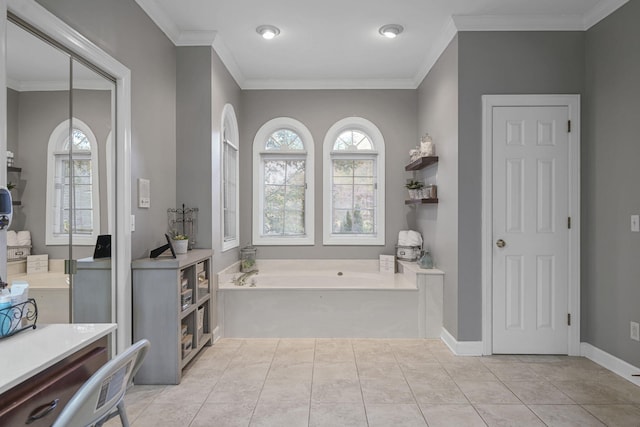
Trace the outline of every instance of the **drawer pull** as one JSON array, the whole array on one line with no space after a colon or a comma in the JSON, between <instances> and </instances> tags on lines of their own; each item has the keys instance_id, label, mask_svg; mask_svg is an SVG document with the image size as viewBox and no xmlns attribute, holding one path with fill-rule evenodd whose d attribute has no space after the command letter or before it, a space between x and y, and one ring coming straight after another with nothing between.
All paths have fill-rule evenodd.
<instances>
[{"instance_id":1,"label":"drawer pull","mask_svg":"<svg viewBox=\"0 0 640 427\"><path fill-rule=\"evenodd\" d=\"M30 424L33 422L45 417L47 415L57 407L59 400L60 399L56 399L51 402L47 404L42 405L32 411L31 415L29 417L26 422L26 424Z\"/></svg>"}]
</instances>

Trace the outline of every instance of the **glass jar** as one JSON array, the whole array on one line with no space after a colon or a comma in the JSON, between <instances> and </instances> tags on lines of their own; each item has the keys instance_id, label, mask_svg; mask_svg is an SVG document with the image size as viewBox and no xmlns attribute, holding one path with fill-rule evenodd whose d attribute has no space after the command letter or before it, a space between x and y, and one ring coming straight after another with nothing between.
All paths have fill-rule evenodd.
<instances>
[{"instance_id":1,"label":"glass jar","mask_svg":"<svg viewBox=\"0 0 640 427\"><path fill-rule=\"evenodd\" d=\"M252 271L257 270L256 257L257 248L250 246L248 246L241 249L241 255L240 272L248 272Z\"/></svg>"}]
</instances>

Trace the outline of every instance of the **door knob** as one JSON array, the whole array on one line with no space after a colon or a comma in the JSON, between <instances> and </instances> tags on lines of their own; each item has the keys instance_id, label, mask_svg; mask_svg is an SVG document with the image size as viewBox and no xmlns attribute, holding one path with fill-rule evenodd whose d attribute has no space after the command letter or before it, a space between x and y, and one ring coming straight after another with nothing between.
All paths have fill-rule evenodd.
<instances>
[{"instance_id":1,"label":"door knob","mask_svg":"<svg viewBox=\"0 0 640 427\"><path fill-rule=\"evenodd\" d=\"M496 246L499 248L504 248L506 246L506 242L504 240L500 239L496 241Z\"/></svg>"}]
</instances>

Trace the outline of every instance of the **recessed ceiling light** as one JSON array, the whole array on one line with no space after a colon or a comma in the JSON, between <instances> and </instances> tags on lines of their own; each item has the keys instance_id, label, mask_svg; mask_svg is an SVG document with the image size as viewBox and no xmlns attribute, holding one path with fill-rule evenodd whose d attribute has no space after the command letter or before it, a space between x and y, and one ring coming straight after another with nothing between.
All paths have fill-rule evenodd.
<instances>
[{"instance_id":1,"label":"recessed ceiling light","mask_svg":"<svg viewBox=\"0 0 640 427\"><path fill-rule=\"evenodd\" d=\"M383 26L379 29L379 33L384 36L391 39L396 37L401 33L402 33L404 29L403 26L396 24L389 24Z\"/></svg>"},{"instance_id":2,"label":"recessed ceiling light","mask_svg":"<svg viewBox=\"0 0 640 427\"><path fill-rule=\"evenodd\" d=\"M277 27L270 25L262 25L256 28L256 32L261 35L264 39L269 40L273 39L274 38L278 35L279 35L280 31Z\"/></svg>"}]
</instances>

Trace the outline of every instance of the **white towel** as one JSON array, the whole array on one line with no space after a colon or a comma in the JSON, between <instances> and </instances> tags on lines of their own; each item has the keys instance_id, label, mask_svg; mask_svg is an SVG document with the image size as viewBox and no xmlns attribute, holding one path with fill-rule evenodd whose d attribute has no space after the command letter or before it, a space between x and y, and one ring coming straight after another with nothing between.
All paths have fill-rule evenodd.
<instances>
[{"instance_id":1,"label":"white towel","mask_svg":"<svg viewBox=\"0 0 640 427\"><path fill-rule=\"evenodd\" d=\"M17 239L17 234L16 232L12 230L8 230L7 233L7 246L18 246Z\"/></svg>"},{"instance_id":2,"label":"white towel","mask_svg":"<svg viewBox=\"0 0 640 427\"><path fill-rule=\"evenodd\" d=\"M403 230L399 232L398 239L398 246L415 246L422 247L422 238L420 233L416 231L410 230Z\"/></svg>"},{"instance_id":3,"label":"white towel","mask_svg":"<svg viewBox=\"0 0 640 427\"><path fill-rule=\"evenodd\" d=\"M31 238L30 231L26 230L24 231L18 231L17 234L17 246L31 246Z\"/></svg>"}]
</instances>

